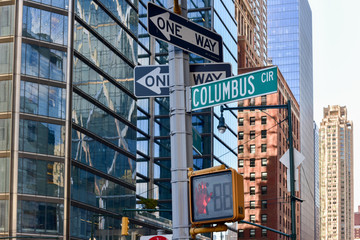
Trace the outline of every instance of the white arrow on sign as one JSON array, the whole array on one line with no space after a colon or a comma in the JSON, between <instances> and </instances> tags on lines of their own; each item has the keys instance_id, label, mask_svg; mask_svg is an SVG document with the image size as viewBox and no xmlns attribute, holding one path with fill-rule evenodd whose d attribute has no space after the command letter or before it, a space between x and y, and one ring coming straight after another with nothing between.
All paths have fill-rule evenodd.
<instances>
[{"instance_id":1,"label":"white arrow on sign","mask_svg":"<svg viewBox=\"0 0 360 240\"><path fill-rule=\"evenodd\" d=\"M162 34L166 37L169 42L171 37L172 36L181 39L199 47L215 54L219 55L219 42L215 41L208 37L192 30L169 19L170 17L170 13L166 12L165 13L154 16L149 19L160 29Z\"/></svg>"},{"instance_id":2,"label":"white arrow on sign","mask_svg":"<svg viewBox=\"0 0 360 240\"><path fill-rule=\"evenodd\" d=\"M290 168L290 155L289 148L280 159L280 162L284 164L287 168L287 186L289 193L290 191ZM305 159L304 155L303 155L294 148L294 167L296 170ZM294 179L296 183L295 186L295 191L299 191L299 175L298 171L295 171Z\"/></svg>"},{"instance_id":3,"label":"white arrow on sign","mask_svg":"<svg viewBox=\"0 0 360 240\"><path fill-rule=\"evenodd\" d=\"M148 89L158 94L162 93L161 92L161 88L165 88L169 87L169 73L160 73L161 68L159 67L155 68L155 69L148 73L137 81L139 83Z\"/></svg>"}]
</instances>

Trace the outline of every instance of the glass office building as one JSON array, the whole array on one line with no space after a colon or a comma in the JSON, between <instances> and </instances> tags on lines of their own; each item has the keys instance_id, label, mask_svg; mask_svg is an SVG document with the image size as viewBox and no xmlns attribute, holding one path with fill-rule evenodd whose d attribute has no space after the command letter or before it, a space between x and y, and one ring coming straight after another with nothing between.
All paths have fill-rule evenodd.
<instances>
[{"instance_id":1,"label":"glass office building","mask_svg":"<svg viewBox=\"0 0 360 240\"><path fill-rule=\"evenodd\" d=\"M314 223L315 221L314 196L314 154L313 117L313 72L312 49L312 15L308 0L267 0L268 8L268 57L272 60L272 64L277 65L282 73L295 97L300 105L301 153L306 157L301 167L301 198L305 201L301 203L301 230L300 228L301 239L316 239L314 236Z\"/></svg>"},{"instance_id":2,"label":"glass office building","mask_svg":"<svg viewBox=\"0 0 360 240\"><path fill-rule=\"evenodd\" d=\"M158 215L171 219L171 213L165 210L171 210L171 168L169 98L150 98L138 100L138 120L137 125L144 133L138 133L138 145L142 146L138 148L137 169L137 194L141 197L158 200L158 206L161 210ZM194 150L194 169L197 170L221 164L225 164L230 167L237 168L237 120L235 112L225 111L224 116L229 129L223 134L218 133L217 127L220 114L219 107L196 111L192 113L193 134L202 140L196 143L198 152ZM213 29L223 37L224 62L232 63L232 70L235 75L237 71L237 25L234 17L235 13L235 5L232 0L222 1L188 1L188 18L193 21L205 27ZM139 49L138 62L143 65L168 64L168 44L153 38L147 33L146 8L147 1L139 0L139 7ZM190 53L190 63L203 63L209 61ZM163 7L167 7L167 1L154 1Z\"/></svg>"},{"instance_id":3,"label":"glass office building","mask_svg":"<svg viewBox=\"0 0 360 240\"><path fill-rule=\"evenodd\" d=\"M138 1L134 0L79 0L75 1L69 0L0 0L0 202L0 236L27 236L63 239L89 239L91 235L99 239L120 239L121 217L127 215L130 219L130 228L141 235L155 233L156 228L165 228L167 224L160 225L150 219L146 222L134 212L128 211L136 208L136 163L137 153L144 141L137 141L140 133L146 136L146 132L138 131L136 98L133 93L133 69L138 63Z\"/></svg>"}]
</instances>

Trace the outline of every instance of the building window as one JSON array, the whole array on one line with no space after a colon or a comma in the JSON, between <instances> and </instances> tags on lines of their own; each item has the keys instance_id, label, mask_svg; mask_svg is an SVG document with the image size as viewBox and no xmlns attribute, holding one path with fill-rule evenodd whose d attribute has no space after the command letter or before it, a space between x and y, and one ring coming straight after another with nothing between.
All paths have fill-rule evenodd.
<instances>
[{"instance_id":1,"label":"building window","mask_svg":"<svg viewBox=\"0 0 360 240\"><path fill-rule=\"evenodd\" d=\"M250 125L255 125L255 117L250 117Z\"/></svg>"},{"instance_id":2,"label":"building window","mask_svg":"<svg viewBox=\"0 0 360 240\"><path fill-rule=\"evenodd\" d=\"M261 119L261 124L264 125L267 123L267 117L266 116L262 116Z\"/></svg>"},{"instance_id":3,"label":"building window","mask_svg":"<svg viewBox=\"0 0 360 240\"><path fill-rule=\"evenodd\" d=\"M261 221L262 223L266 223L267 221L267 214L262 214L261 217Z\"/></svg>"},{"instance_id":4,"label":"building window","mask_svg":"<svg viewBox=\"0 0 360 240\"><path fill-rule=\"evenodd\" d=\"M250 201L250 209L255 209L255 201Z\"/></svg>"},{"instance_id":5,"label":"building window","mask_svg":"<svg viewBox=\"0 0 360 240\"><path fill-rule=\"evenodd\" d=\"M245 153L244 152L244 146L243 145L239 145L238 152L239 150L239 154Z\"/></svg>"},{"instance_id":6,"label":"building window","mask_svg":"<svg viewBox=\"0 0 360 240\"><path fill-rule=\"evenodd\" d=\"M263 95L262 97L261 95L261 105L266 105L267 103L267 95Z\"/></svg>"},{"instance_id":7,"label":"building window","mask_svg":"<svg viewBox=\"0 0 360 240\"><path fill-rule=\"evenodd\" d=\"M238 236L239 238L243 238L244 236L244 229L239 229L238 232Z\"/></svg>"},{"instance_id":8,"label":"building window","mask_svg":"<svg viewBox=\"0 0 360 240\"><path fill-rule=\"evenodd\" d=\"M255 98L251 98L250 100L249 98L249 106L254 106L255 104Z\"/></svg>"},{"instance_id":9,"label":"building window","mask_svg":"<svg viewBox=\"0 0 360 240\"><path fill-rule=\"evenodd\" d=\"M251 158L250 161L250 167L255 167L255 158Z\"/></svg>"},{"instance_id":10,"label":"building window","mask_svg":"<svg viewBox=\"0 0 360 240\"><path fill-rule=\"evenodd\" d=\"M261 166L267 166L267 159L266 158L262 158L261 161Z\"/></svg>"},{"instance_id":11,"label":"building window","mask_svg":"<svg viewBox=\"0 0 360 240\"><path fill-rule=\"evenodd\" d=\"M261 130L261 138L263 139L267 137L267 130Z\"/></svg>"},{"instance_id":12,"label":"building window","mask_svg":"<svg viewBox=\"0 0 360 240\"><path fill-rule=\"evenodd\" d=\"M238 138L239 140L243 140L244 136L244 132L242 131L238 133Z\"/></svg>"},{"instance_id":13,"label":"building window","mask_svg":"<svg viewBox=\"0 0 360 240\"><path fill-rule=\"evenodd\" d=\"M267 194L267 186L262 186L261 188L261 192L263 195Z\"/></svg>"},{"instance_id":14,"label":"building window","mask_svg":"<svg viewBox=\"0 0 360 240\"><path fill-rule=\"evenodd\" d=\"M242 168L244 165L244 160L243 159L239 159L238 166L240 168Z\"/></svg>"},{"instance_id":15,"label":"building window","mask_svg":"<svg viewBox=\"0 0 360 240\"><path fill-rule=\"evenodd\" d=\"M255 223L255 215L250 215L250 222Z\"/></svg>"},{"instance_id":16,"label":"building window","mask_svg":"<svg viewBox=\"0 0 360 240\"><path fill-rule=\"evenodd\" d=\"M262 229L262 236L266 237L267 235L267 230L266 229Z\"/></svg>"},{"instance_id":17,"label":"building window","mask_svg":"<svg viewBox=\"0 0 360 240\"><path fill-rule=\"evenodd\" d=\"M267 209L267 200L262 200L261 203L261 208L263 209Z\"/></svg>"},{"instance_id":18,"label":"building window","mask_svg":"<svg viewBox=\"0 0 360 240\"><path fill-rule=\"evenodd\" d=\"M267 144L261 144L261 152L263 153L267 151Z\"/></svg>"},{"instance_id":19,"label":"building window","mask_svg":"<svg viewBox=\"0 0 360 240\"><path fill-rule=\"evenodd\" d=\"M255 237L255 229L250 229L250 237Z\"/></svg>"},{"instance_id":20,"label":"building window","mask_svg":"<svg viewBox=\"0 0 360 240\"><path fill-rule=\"evenodd\" d=\"M255 131L250 131L250 139L255 139Z\"/></svg>"},{"instance_id":21,"label":"building window","mask_svg":"<svg viewBox=\"0 0 360 240\"><path fill-rule=\"evenodd\" d=\"M250 181L255 181L255 172L251 172L250 175Z\"/></svg>"},{"instance_id":22,"label":"building window","mask_svg":"<svg viewBox=\"0 0 360 240\"><path fill-rule=\"evenodd\" d=\"M250 153L255 153L255 145L250 145Z\"/></svg>"},{"instance_id":23,"label":"building window","mask_svg":"<svg viewBox=\"0 0 360 240\"><path fill-rule=\"evenodd\" d=\"M261 179L263 180L267 180L267 172L262 172L261 175Z\"/></svg>"},{"instance_id":24,"label":"building window","mask_svg":"<svg viewBox=\"0 0 360 240\"><path fill-rule=\"evenodd\" d=\"M239 126L243 126L244 122L244 119L243 118L239 118L238 120L238 124Z\"/></svg>"},{"instance_id":25,"label":"building window","mask_svg":"<svg viewBox=\"0 0 360 240\"><path fill-rule=\"evenodd\" d=\"M251 186L253 187L250 187L250 195L255 195L255 186Z\"/></svg>"}]
</instances>

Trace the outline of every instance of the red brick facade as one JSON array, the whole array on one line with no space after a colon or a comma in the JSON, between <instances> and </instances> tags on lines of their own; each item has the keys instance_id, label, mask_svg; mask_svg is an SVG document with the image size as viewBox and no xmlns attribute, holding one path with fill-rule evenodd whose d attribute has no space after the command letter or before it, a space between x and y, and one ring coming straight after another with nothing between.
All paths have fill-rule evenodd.
<instances>
[{"instance_id":1,"label":"red brick facade","mask_svg":"<svg viewBox=\"0 0 360 240\"><path fill-rule=\"evenodd\" d=\"M287 112L285 109L270 109L262 111L258 110L252 111L246 110L238 113L238 138L239 154L238 152L239 166L238 171L243 174L244 178L245 206L246 221L253 221L255 217L255 223L267 226L274 229L290 234L291 232L291 221L290 194L287 189L287 168L278 161L288 148L287 143ZM252 105L273 105L286 104L289 99L292 101L292 115L294 147L299 150L300 145L299 106L280 72L278 70L278 92L273 94L240 102L239 105L247 106ZM287 239L276 233L265 231L260 228L249 225L239 224L239 239ZM296 203L297 229L297 238L300 239L300 203ZM239 75L243 72L254 70L258 68L251 69L239 69ZM255 186L255 195L251 192Z\"/></svg>"}]
</instances>

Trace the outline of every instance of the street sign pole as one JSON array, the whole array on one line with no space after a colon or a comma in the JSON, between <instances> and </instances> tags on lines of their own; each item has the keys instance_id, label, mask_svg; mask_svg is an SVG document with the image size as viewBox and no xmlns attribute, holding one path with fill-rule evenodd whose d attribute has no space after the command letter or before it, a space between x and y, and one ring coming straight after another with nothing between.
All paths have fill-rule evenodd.
<instances>
[{"instance_id":1,"label":"street sign pole","mask_svg":"<svg viewBox=\"0 0 360 240\"><path fill-rule=\"evenodd\" d=\"M169 80L170 114L171 157L171 175L172 197L173 236L173 240L184 239L190 239L189 228L190 224L189 219L188 188L188 179L187 172L188 168L192 166L193 162L192 157L192 134L191 113L186 112L186 87L190 85L189 76L189 56L181 50L169 43L169 70L170 76ZM187 14L187 1L181 1L181 7L182 13L185 17ZM174 0L168 0L169 10L174 8Z\"/></svg>"}]
</instances>

